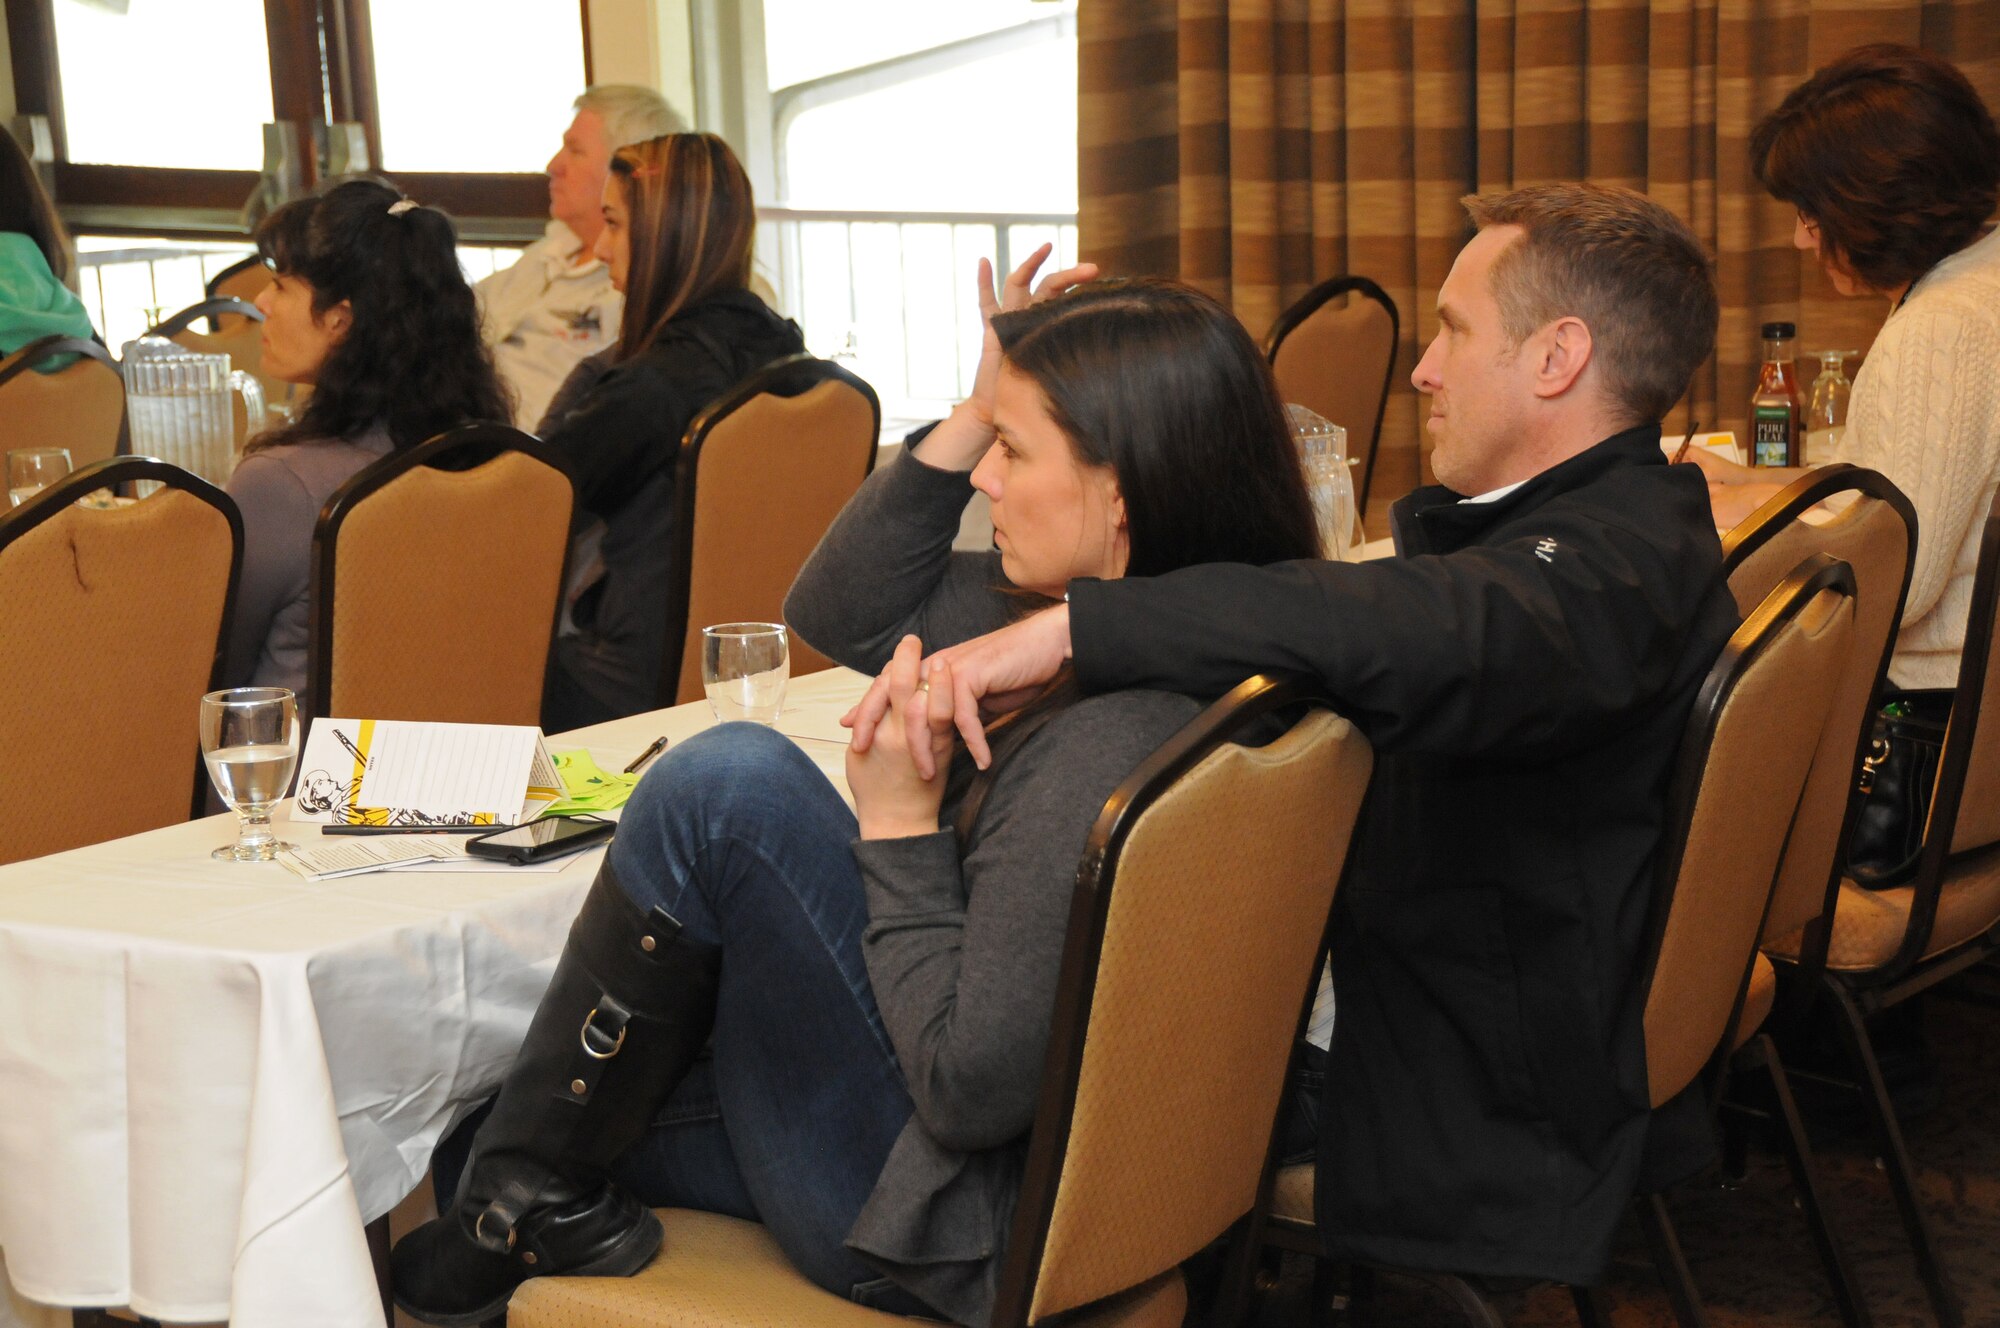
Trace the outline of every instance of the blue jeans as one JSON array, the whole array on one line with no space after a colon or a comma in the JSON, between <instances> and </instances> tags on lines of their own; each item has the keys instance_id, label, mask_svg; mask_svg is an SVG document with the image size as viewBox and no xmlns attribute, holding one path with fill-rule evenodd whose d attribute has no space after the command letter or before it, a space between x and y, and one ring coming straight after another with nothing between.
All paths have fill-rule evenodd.
<instances>
[{"instance_id":1,"label":"blue jeans","mask_svg":"<svg viewBox=\"0 0 2000 1328\"><path fill-rule=\"evenodd\" d=\"M792 742L761 726L738 723L704 732L656 760L632 795L608 856L620 883L642 910L661 905L684 925L686 936L724 949L711 1049L672 1093L647 1133L617 1161L614 1179L648 1205L695 1208L763 1222L799 1272L829 1291L893 1313L935 1314L842 1244L914 1109L865 972L860 941L868 920L863 888L849 844L858 831L855 817L826 778ZM436 1163L442 1188L451 1165L447 1144Z\"/></svg>"}]
</instances>

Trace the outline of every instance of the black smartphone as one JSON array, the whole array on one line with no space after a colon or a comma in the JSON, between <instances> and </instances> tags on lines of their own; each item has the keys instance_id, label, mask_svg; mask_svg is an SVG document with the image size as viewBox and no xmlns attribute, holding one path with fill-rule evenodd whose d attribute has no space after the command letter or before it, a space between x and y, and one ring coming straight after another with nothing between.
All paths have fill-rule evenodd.
<instances>
[{"instance_id":1,"label":"black smartphone","mask_svg":"<svg viewBox=\"0 0 2000 1328\"><path fill-rule=\"evenodd\" d=\"M587 817L546 817L528 823L499 830L470 840L466 846L467 854L508 861L520 865L544 861L570 854L609 839L617 829L614 821Z\"/></svg>"}]
</instances>

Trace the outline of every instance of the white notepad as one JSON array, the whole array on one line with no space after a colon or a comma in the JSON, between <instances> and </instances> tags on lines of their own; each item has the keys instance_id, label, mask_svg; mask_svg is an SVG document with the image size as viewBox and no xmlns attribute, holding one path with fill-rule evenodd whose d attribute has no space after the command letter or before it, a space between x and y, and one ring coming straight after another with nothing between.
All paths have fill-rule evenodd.
<instances>
[{"instance_id":1,"label":"white notepad","mask_svg":"<svg viewBox=\"0 0 2000 1328\"><path fill-rule=\"evenodd\" d=\"M539 729L534 727L331 718L313 721L301 758L293 819L304 822L376 825L513 825L533 818L561 796L560 778Z\"/></svg>"}]
</instances>

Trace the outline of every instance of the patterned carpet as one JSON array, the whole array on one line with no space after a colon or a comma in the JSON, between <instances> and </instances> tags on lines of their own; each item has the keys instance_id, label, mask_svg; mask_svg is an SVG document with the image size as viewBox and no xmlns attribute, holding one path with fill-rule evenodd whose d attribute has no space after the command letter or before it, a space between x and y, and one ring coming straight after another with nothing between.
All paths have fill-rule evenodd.
<instances>
[{"instance_id":1,"label":"patterned carpet","mask_svg":"<svg viewBox=\"0 0 2000 1328\"><path fill-rule=\"evenodd\" d=\"M2000 1009L1944 995L1929 999L1924 1015L1925 1034L1938 1063L1942 1102L1905 1123L1907 1142L1946 1267L1964 1307L1967 1326L2000 1326L2000 1107L1994 1089L2000 1074ZM1759 1148L1743 1186L1723 1189L1714 1173L1688 1181L1667 1196L1673 1219L1713 1328L1782 1328L1839 1322L1780 1155ZM1841 1101L1826 1098L1802 1103L1814 1139L1830 1212L1846 1248L1850 1270L1878 1328L1923 1328L1934 1323L1886 1183L1858 1121L1846 1120ZM1670 1328L1674 1321L1636 1225L1628 1221L1607 1287L1619 1328ZM1381 1286L1369 1324L1405 1328L1454 1328L1463 1322L1440 1297L1413 1281L1394 1279ZM1574 1328L1576 1321L1567 1291L1542 1288L1493 1298L1510 1328ZM1291 1259L1281 1283L1259 1306L1259 1328L1303 1328L1309 1277L1305 1259Z\"/></svg>"}]
</instances>

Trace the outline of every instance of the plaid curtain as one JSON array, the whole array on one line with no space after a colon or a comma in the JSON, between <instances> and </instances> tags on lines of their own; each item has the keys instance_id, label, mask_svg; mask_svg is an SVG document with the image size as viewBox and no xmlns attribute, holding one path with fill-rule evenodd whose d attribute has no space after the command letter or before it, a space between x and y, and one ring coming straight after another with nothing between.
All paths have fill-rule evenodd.
<instances>
[{"instance_id":1,"label":"plaid curtain","mask_svg":"<svg viewBox=\"0 0 2000 1328\"><path fill-rule=\"evenodd\" d=\"M1722 310L1718 349L1669 427L1684 427L1689 410L1707 427L1742 428L1759 354L1758 325L1769 318L1798 321L1802 347L1866 348L1887 311L1883 301L1838 298L1814 263L1790 248L1794 214L1755 184L1746 149L1753 124L1814 69L1855 44L1886 40L1921 45L1956 60L1991 106L2000 109L2000 0L1369 0L1082 0L1079 13L1079 217L1082 253L1112 273L1177 275L1227 302L1256 336L1315 281L1347 272L1374 278L1403 311L1398 381L1383 428L1370 529L1380 534L1380 506L1420 483L1423 409L1406 376L1435 330L1435 294L1467 232L1460 195L1579 177L1644 190L1687 220L1717 258Z\"/></svg>"}]
</instances>

